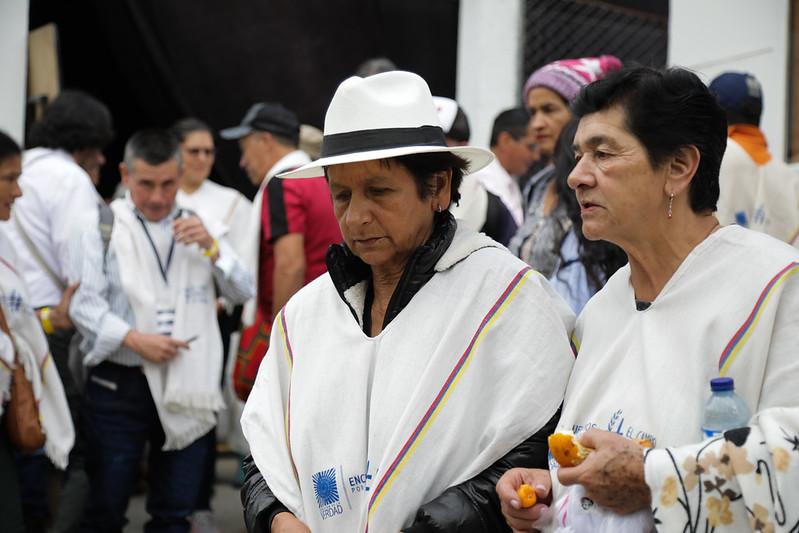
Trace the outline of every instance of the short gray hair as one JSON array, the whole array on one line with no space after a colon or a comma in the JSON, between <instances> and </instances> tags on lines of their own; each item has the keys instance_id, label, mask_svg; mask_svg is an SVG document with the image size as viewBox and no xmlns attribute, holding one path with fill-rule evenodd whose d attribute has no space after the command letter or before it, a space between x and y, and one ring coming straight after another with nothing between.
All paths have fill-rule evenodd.
<instances>
[{"instance_id":1,"label":"short gray hair","mask_svg":"<svg viewBox=\"0 0 799 533\"><path fill-rule=\"evenodd\" d=\"M157 129L139 130L131 136L125 145L124 156L124 163L129 170L133 168L134 160L139 159L150 165L159 165L172 159L176 159L179 167L181 164L181 160L178 140L175 135L165 130Z\"/></svg>"}]
</instances>

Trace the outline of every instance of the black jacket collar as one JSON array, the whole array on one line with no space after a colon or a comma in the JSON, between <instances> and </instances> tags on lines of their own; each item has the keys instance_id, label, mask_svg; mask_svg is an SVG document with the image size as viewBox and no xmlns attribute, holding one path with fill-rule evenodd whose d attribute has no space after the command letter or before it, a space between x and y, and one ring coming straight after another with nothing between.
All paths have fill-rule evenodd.
<instances>
[{"instance_id":1,"label":"black jacket collar","mask_svg":"<svg viewBox=\"0 0 799 533\"><path fill-rule=\"evenodd\" d=\"M435 215L433 232L430 238L414 252L408 262L386 310L383 329L402 311L412 298L435 274L435 266L452 242L457 227L454 217L447 211ZM353 253L344 243L331 246L326 255L327 270L339 295L348 306L353 315L368 335L370 331L371 288L372 278L371 268ZM362 282L367 282L366 302L363 308L363 317L359 317L351 302L345 297L347 290Z\"/></svg>"}]
</instances>

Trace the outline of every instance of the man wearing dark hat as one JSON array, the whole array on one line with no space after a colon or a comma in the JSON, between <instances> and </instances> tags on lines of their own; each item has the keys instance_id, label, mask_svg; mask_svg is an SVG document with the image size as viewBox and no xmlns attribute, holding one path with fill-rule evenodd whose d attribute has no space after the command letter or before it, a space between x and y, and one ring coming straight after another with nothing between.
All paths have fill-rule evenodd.
<instances>
[{"instance_id":1,"label":"man wearing dark hat","mask_svg":"<svg viewBox=\"0 0 799 533\"><path fill-rule=\"evenodd\" d=\"M714 79L709 87L726 113L728 121L728 144L720 169L720 191L717 216L721 224L736 224L763 232L786 242L797 244L799 229L799 176L782 161L774 159L768 149L764 133L759 127L763 103L761 85L752 74L737 72L725 72Z\"/></svg>"},{"instance_id":2,"label":"man wearing dark hat","mask_svg":"<svg viewBox=\"0 0 799 533\"><path fill-rule=\"evenodd\" d=\"M253 217L249 230L249 251L244 258L257 277L257 298L245 307L243 321L248 326L260 323L271 325L273 318L295 292L326 271L325 255L330 244L341 242L341 234L335 217L328 187L323 176L299 180L274 179L278 174L297 168L310 162L309 155L298 149L300 122L294 113L278 103L261 102L251 106L239 126L221 130L223 139L238 140L242 155L240 165L259 189L254 201Z\"/></svg>"}]
</instances>

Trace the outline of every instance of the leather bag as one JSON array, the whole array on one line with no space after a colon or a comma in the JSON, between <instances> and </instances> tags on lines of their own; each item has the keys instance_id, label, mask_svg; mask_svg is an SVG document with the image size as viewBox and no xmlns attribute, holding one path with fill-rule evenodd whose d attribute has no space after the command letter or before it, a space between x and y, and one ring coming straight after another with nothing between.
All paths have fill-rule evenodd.
<instances>
[{"instance_id":1,"label":"leather bag","mask_svg":"<svg viewBox=\"0 0 799 533\"><path fill-rule=\"evenodd\" d=\"M32 452L42 447L45 443L46 437L42 429L39 413L38 404L35 398L32 385L25 375L23 366L16 356L15 363L12 373L10 395L10 399L5 407L5 427L10 442L19 450L23 452ZM0 307L0 329L13 340L3 311Z\"/></svg>"}]
</instances>

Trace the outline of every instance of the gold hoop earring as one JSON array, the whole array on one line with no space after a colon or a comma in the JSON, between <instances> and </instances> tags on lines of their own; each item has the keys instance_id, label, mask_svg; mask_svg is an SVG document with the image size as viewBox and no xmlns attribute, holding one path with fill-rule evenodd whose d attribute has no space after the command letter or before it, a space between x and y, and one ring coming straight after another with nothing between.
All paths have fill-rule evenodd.
<instances>
[{"instance_id":1,"label":"gold hoop earring","mask_svg":"<svg viewBox=\"0 0 799 533\"><path fill-rule=\"evenodd\" d=\"M672 191L669 196L669 200L667 210L667 217L668 219L672 219L673 213L672 209L673 205L674 194Z\"/></svg>"}]
</instances>

